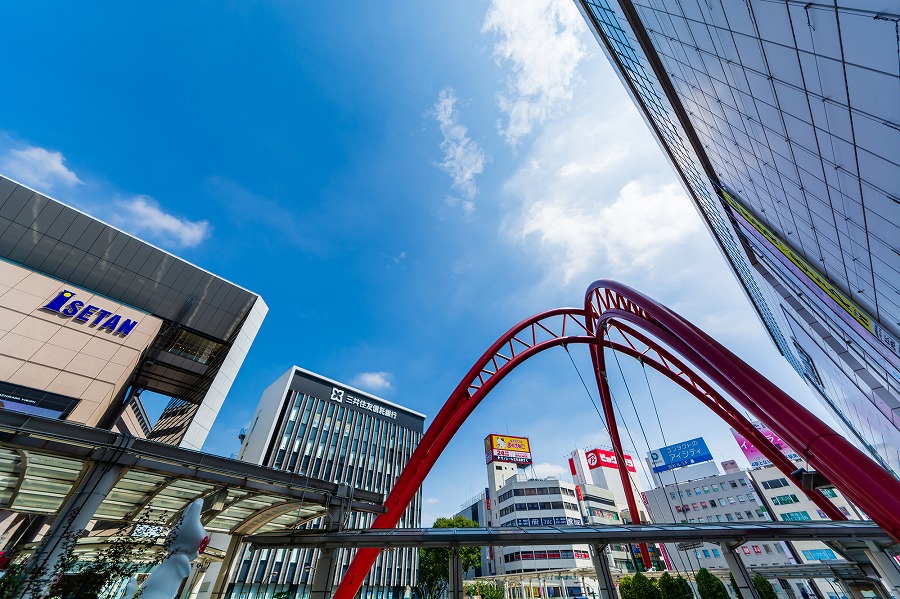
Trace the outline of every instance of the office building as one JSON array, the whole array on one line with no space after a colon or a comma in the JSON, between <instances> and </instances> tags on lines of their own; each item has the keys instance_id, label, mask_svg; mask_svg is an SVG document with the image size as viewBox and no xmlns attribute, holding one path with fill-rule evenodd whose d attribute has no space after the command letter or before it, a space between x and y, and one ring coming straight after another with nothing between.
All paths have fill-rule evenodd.
<instances>
[{"instance_id":1,"label":"office building","mask_svg":"<svg viewBox=\"0 0 900 599\"><path fill-rule=\"evenodd\" d=\"M627 506L626 492L622 484L615 454L612 450L596 448L587 450L576 450L571 453L568 460L573 482L583 489L591 484L611 492L616 503L620 506ZM643 486L638 475L632 456L628 454L624 454L626 469L629 473L631 488L628 492L637 494L641 522L648 522L648 516L646 512L640 509L640 496L643 492ZM625 507L625 517L629 523L632 520Z\"/></svg>"},{"instance_id":2,"label":"office building","mask_svg":"<svg viewBox=\"0 0 900 599\"><path fill-rule=\"evenodd\" d=\"M894 474L900 473L900 248L900 75L896 28L900 15L895 0L778 2L755 0L743 2L596 0L575 0L587 22L680 179L779 351L840 422L847 437Z\"/></svg>"},{"instance_id":3,"label":"office building","mask_svg":"<svg viewBox=\"0 0 900 599\"><path fill-rule=\"evenodd\" d=\"M425 418L422 414L362 391L294 366L263 392L252 421L244 436L238 459L290 471L387 495L421 439ZM252 551L245 546L230 579L227 597L249 599L266 598L285 591L289 597L302 597L308 591L318 559L319 550L291 548ZM381 552L361 590L362 599L400 599L416 584L418 553L414 547ZM418 528L421 524L421 493L420 489L397 526ZM339 550L335 556L334 585L340 581L352 557L351 550ZM372 524L373 515L353 512L342 526L352 528L366 528Z\"/></svg>"},{"instance_id":4,"label":"office building","mask_svg":"<svg viewBox=\"0 0 900 599\"><path fill-rule=\"evenodd\" d=\"M529 479L519 470L533 463L529 438L492 434L485 438L485 449L488 485L489 517L494 526L527 528L532 527L577 525L583 522L575 485L555 478ZM493 556L493 573L497 575L592 567L589 545L555 545L551 546L521 546L494 547L489 549ZM562 581L550 574L544 579L548 589L556 589L556 596L562 596Z\"/></svg>"},{"instance_id":5,"label":"office building","mask_svg":"<svg viewBox=\"0 0 900 599\"><path fill-rule=\"evenodd\" d=\"M623 512L627 512L627 506L617 504L614 494L609 490L590 484L576 486L576 492L582 512L582 518L585 524L598 525L620 525L624 523ZM638 545L620 544L611 543L606 546L607 557L610 567L625 572L637 571L641 558ZM652 560L657 561L659 557L655 546L650 546Z\"/></svg>"},{"instance_id":6,"label":"office building","mask_svg":"<svg viewBox=\"0 0 900 599\"><path fill-rule=\"evenodd\" d=\"M0 408L111 429L193 449L201 448L267 311L264 301L257 295L64 204L0 176ZM150 421L139 397L144 390L171 397L157 424Z\"/></svg>"},{"instance_id":7,"label":"office building","mask_svg":"<svg viewBox=\"0 0 900 599\"><path fill-rule=\"evenodd\" d=\"M743 471L735 471L709 476L704 467L698 479L692 472L693 466L680 468L674 481L646 492L647 502L653 521L659 523L696 522L709 523L722 522L749 523L770 521L766 510ZM694 571L701 567L710 568L728 568L720 546L711 542L686 547L681 544L665 543L665 549L670 568L682 571ZM791 563L789 552L782 542L743 544L739 549L747 567Z\"/></svg>"}]
</instances>

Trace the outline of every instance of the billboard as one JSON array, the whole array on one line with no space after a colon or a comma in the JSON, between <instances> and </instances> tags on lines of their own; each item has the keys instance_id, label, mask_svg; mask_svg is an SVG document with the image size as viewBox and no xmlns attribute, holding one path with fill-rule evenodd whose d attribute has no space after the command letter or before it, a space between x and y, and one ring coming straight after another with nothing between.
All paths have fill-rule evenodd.
<instances>
[{"instance_id":1,"label":"billboard","mask_svg":"<svg viewBox=\"0 0 900 599\"><path fill-rule=\"evenodd\" d=\"M713 458L703 438L699 437L657 449L649 453L651 464L654 472L658 473L699 463L712 462Z\"/></svg>"},{"instance_id":2,"label":"billboard","mask_svg":"<svg viewBox=\"0 0 900 599\"><path fill-rule=\"evenodd\" d=\"M596 449L585 451L585 456L589 469L593 470L602 467L613 468L617 468L617 460L613 451L600 449ZM627 471L636 472L636 469L632 457L626 453L624 456ZM571 472L576 475L575 461L570 457L569 462Z\"/></svg>"},{"instance_id":3,"label":"billboard","mask_svg":"<svg viewBox=\"0 0 900 599\"><path fill-rule=\"evenodd\" d=\"M751 467L758 467L771 465L770 461L764 457L762 453L748 440L741 434L735 430L731 429L733 436L751 465ZM800 459L799 455L786 445L777 435L760 423L754 423L757 429L787 457L793 460Z\"/></svg>"},{"instance_id":4,"label":"billboard","mask_svg":"<svg viewBox=\"0 0 900 599\"><path fill-rule=\"evenodd\" d=\"M520 437L504 435L496 435L492 434L485 438L485 453L486 463L490 463L494 461L513 463L524 466L531 465L532 461L529 439L525 437Z\"/></svg>"}]
</instances>

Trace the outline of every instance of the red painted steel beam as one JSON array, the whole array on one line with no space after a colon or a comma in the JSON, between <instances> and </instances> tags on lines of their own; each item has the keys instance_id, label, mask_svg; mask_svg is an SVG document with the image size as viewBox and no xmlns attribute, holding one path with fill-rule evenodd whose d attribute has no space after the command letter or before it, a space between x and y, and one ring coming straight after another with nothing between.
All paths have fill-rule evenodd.
<instances>
[{"instance_id":1,"label":"red painted steel beam","mask_svg":"<svg viewBox=\"0 0 900 599\"><path fill-rule=\"evenodd\" d=\"M720 344L674 312L626 286L610 281L598 281L586 290L584 310L561 308L536 315L511 328L486 351L461 381L433 421L385 502L386 512L377 517L372 528L394 528L446 445L485 396L518 364L547 349L571 343L589 343L602 397L604 386L610 401L603 407L607 415L612 415L611 397L604 378L603 344L642 359L696 396L722 418L751 439L761 452L784 472L786 458L713 388L702 390L697 382L703 380L663 347L618 321L623 320L651 332L766 424L864 510L894 538L900 542L900 482ZM359 549L333 597L337 599L353 599L381 550L375 548ZM607 341L602 333L608 323L622 331L626 327L661 357L658 362L632 347ZM621 474L626 464L620 442L616 455ZM867 499L884 494L891 495L876 503L875 515ZM630 511L639 518L635 498L628 493ZM560 330L553 330L553 319L562 319ZM576 335L566 333L567 326L576 330ZM631 485L623 480L626 490Z\"/></svg>"},{"instance_id":2,"label":"red painted steel beam","mask_svg":"<svg viewBox=\"0 0 900 599\"><path fill-rule=\"evenodd\" d=\"M842 492L846 497L859 506L894 539L900 540L900 482L843 437L822 422L797 402L723 346L677 314L627 286L611 281L598 281L588 288L586 303L596 298L598 305L592 307L592 316L601 320L612 318L627 320L639 328L650 322L669 332L676 343L671 346L701 373L731 394L730 388L739 390L734 400L766 424ZM607 310L604 305L615 305L618 309Z\"/></svg>"},{"instance_id":3,"label":"red painted steel beam","mask_svg":"<svg viewBox=\"0 0 900 599\"><path fill-rule=\"evenodd\" d=\"M576 332L586 333L582 311L574 308L562 308L541 313L519 323L504 334L484 353L461 381L426 432L385 501L386 512L377 516L371 528L382 529L395 527L405 510L443 450L468 417L491 389L520 363L549 348L571 343L594 343L594 336L567 334L566 328L574 328ZM334 599L352 599L361 586L380 552L379 548L365 548L358 551L335 592ZM562 321L558 332L553 331L554 319ZM538 340L539 334L546 336L545 340ZM498 363L497 355L502 356Z\"/></svg>"},{"instance_id":4,"label":"red painted steel beam","mask_svg":"<svg viewBox=\"0 0 900 599\"><path fill-rule=\"evenodd\" d=\"M641 524L641 518L627 466L615 416L606 371L603 341L604 331L602 327L595 330L595 338L598 343L593 344L590 348L595 377L600 393L601 403L607 426L617 463L617 467L631 518L633 524ZM648 548L646 542L639 545L644 566L648 571L652 566Z\"/></svg>"},{"instance_id":5,"label":"red painted steel beam","mask_svg":"<svg viewBox=\"0 0 900 599\"><path fill-rule=\"evenodd\" d=\"M693 395L726 423L742 434L777 468L789 478L796 467L789 459L744 416L714 390L703 391L683 378L663 362L659 362L629 346L608 341L606 343L614 350L640 360L665 376ZM833 520L846 520L844 514L819 491L808 490L803 492ZM673 355L659 346L649 345L665 361L670 362L690 378L699 379L699 377ZM615 327L619 329L621 325L617 322Z\"/></svg>"}]
</instances>

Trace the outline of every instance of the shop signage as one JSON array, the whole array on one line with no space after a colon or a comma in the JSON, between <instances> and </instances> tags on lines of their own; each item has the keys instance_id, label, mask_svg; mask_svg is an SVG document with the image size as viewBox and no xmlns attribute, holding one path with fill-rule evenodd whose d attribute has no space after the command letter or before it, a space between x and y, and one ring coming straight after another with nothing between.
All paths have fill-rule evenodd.
<instances>
[{"instance_id":1,"label":"shop signage","mask_svg":"<svg viewBox=\"0 0 900 599\"><path fill-rule=\"evenodd\" d=\"M524 437L517 437L505 435L492 435L485 438L485 453L486 463L490 463L493 461L515 463L524 466L532 464L532 455L530 451L530 446L529 439Z\"/></svg>"},{"instance_id":2,"label":"shop signage","mask_svg":"<svg viewBox=\"0 0 900 599\"><path fill-rule=\"evenodd\" d=\"M649 453L654 472L658 473L699 463L712 462L713 458L703 438L700 437L654 450Z\"/></svg>"},{"instance_id":3,"label":"shop signage","mask_svg":"<svg viewBox=\"0 0 900 599\"><path fill-rule=\"evenodd\" d=\"M600 449L595 449L585 452L586 458L590 469L595 469L600 467L617 468L617 460L614 452ZM632 457L626 454L624 457L627 471L636 472Z\"/></svg>"},{"instance_id":4,"label":"shop signage","mask_svg":"<svg viewBox=\"0 0 900 599\"><path fill-rule=\"evenodd\" d=\"M136 327L137 321L125 318L111 311L90 304L86 305L84 301L71 299L78 294L69 290L63 290L40 309L51 311L70 318L75 321L86 323L91 327L95 327L99 330L107 330L115 334L126 336Z\"/></svg>"},{"instance_id":5,"label":"shop signage","mask_svg":"<svg viewBox=\"0 0 900 599\"><path fill-rule=\"evenodd\" d=\"M771 462L747 439L740 433L733 429L731 429L733 436L752 467L771 466ZM761 434L769 440L780 451L789 459L794 460L800 459L800 456L795 452L781 439L769 429L759 423L754 424Z\"/></svg>"}]
</instances>

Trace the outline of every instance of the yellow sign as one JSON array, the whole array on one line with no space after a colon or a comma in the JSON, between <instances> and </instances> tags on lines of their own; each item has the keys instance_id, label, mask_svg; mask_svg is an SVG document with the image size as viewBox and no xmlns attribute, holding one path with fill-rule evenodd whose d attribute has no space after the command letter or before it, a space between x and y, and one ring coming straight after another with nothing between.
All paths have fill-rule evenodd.
<instances>
[{"instance_id":1,"label":"yellow sign","mask_svg":"<svg viewBox=\"0 0 900 599\"><path fill-rule=\"evenodd\" d=\"M740 216L763 236L769 243L783 254L786 258L806 275L815 285L869 332L874 334L872 320L864 310L858 306L807 262L770 229L724 190L720 190L726 201Z\"/></svg>"},{"instance_id":2,"label":"yellow sign","mask_svg":"<svg viewBox=\"0 0 900 599\"><path fill-rule=\"evenodd\" d=\"M499 435L491 435L485 440L488 445L487 450L501 450L530 453L530 448L529 439L524 437L518 437Z\"/></svg>"}]
</instances>

